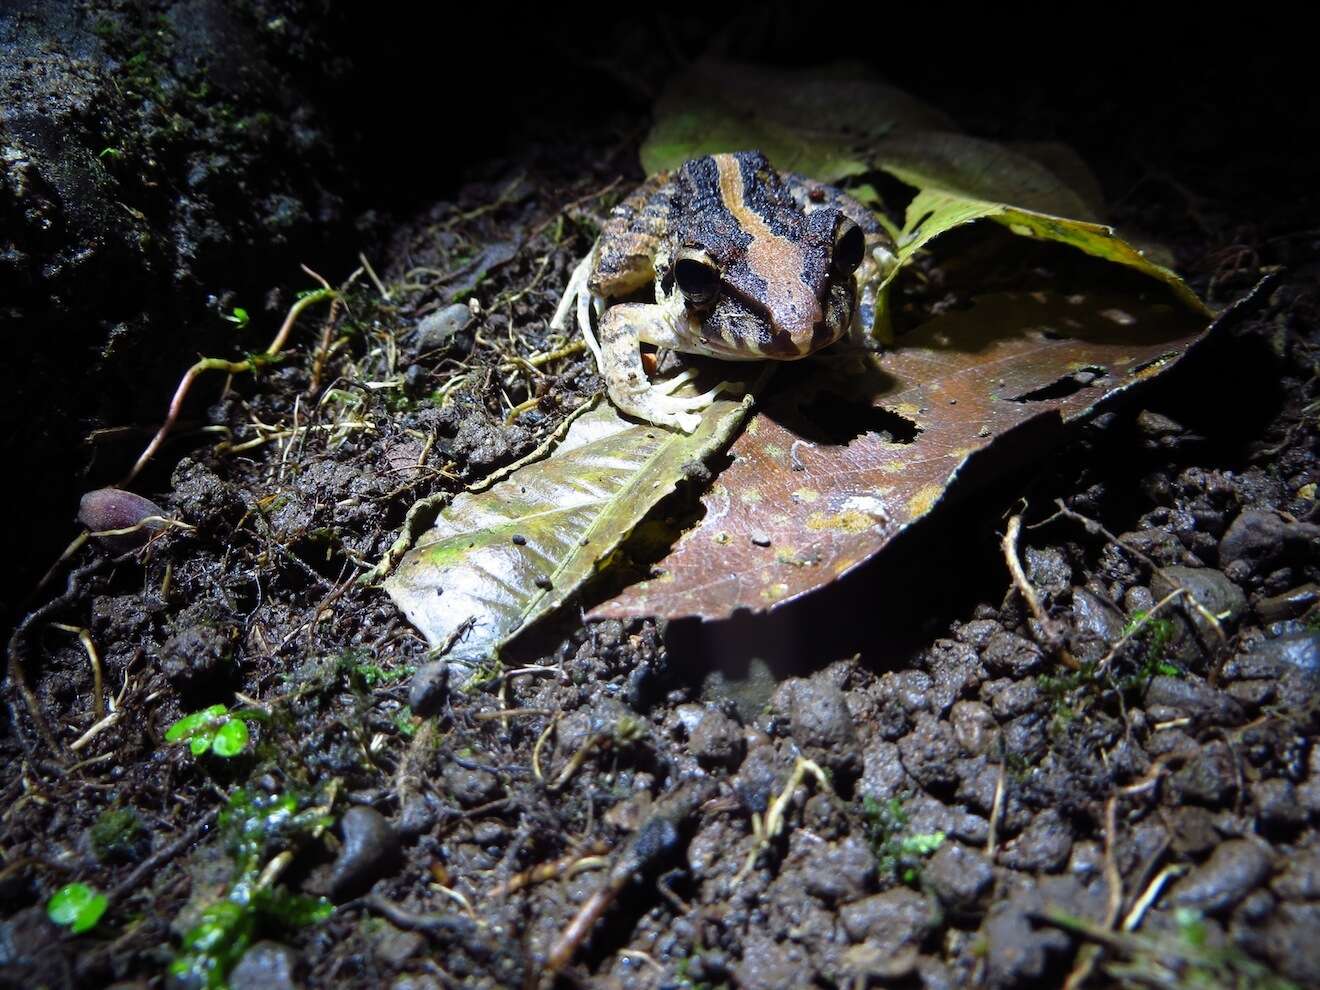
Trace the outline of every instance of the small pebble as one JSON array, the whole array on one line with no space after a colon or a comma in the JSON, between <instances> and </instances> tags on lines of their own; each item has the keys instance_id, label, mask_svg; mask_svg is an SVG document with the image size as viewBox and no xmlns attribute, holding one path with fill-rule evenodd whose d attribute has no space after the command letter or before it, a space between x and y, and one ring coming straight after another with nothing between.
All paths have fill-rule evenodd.
<instances>
[{"instance_id":1,"label":"small pebble","mask_svg":"<svg viewBox=\"0 0 1320 990\"><path fill-rule=\"evenodd\" d=\"M771 545L771 538L765 533L759 531L750 534L750 542L756 546L767 547Z\"/></svg>"},{"instance_id":2,"label":"small pebble","mask_svg":"<svg viewBox=\"0 0 1320 990\"><path fill-rule=\"evenodd\" d=\"M448 696L449 666L444 660L438 660L423 665L414 673L411 683L409 698L409 704L414 714L423 717L435 714L439 711Z\"/></svg>"},{"instance_id":3,"label":"small pebble","mask_svg":"<svg viewBox=\"0 0 1320 990\"><path fill-rule=\"evenodd\" d=\"M396 867L400 859L400 841L396 830L381 813L367 806L356 806L345 811L340 823L343 839L343 845L331 871L331 887L336 900L344 900L365 893L375 881Z\"/></svg>"},{"instance_id":4,"label":"small pebble","mask_svg":"<svg viewBox=\"0 0 1320 990\"><path fill-rule=\"evenodd\" d=\"M1268 853L1250 840L1230 840L1219 845L1208 861L1178 882L1172 892L1172 904L1191 907L1212 913L1230 908L1263 882L1270 875L1271 863Z\"/></svg>"},{"instance_id":5,"label":"small pebble","mask_svg":"<svg viewBox=\"0 0 1320 990\"><path fill-rule=\"evenodd\" d=\"M290 990L297 986L294 976L297 957L290 947L271 941L261 941L248 948L230 975L228 985L234 990Z\"/></svg>"}]
</instances>

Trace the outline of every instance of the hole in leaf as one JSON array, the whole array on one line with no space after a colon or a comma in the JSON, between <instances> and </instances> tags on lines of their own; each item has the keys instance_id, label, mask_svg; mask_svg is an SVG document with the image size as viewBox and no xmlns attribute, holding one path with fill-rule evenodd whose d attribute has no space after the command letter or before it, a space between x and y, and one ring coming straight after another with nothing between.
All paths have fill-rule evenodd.
<instances>
[{"instance_id":1,"label":"hole in leaf","mask_svg":"<svg viewBox=\"0 0 1320 990\"><path fill-rule=\"evenodd\" d=\"M1107 369L1099 366L1087 366L1044 386L1013 398L1013 402L1030 402L1063 399L1075 394L1108 374Z\"/></svg>"},{"instance_id":2,"label":"hole in leaf","mask_svg":"<svg viewBox=\"0 0 1320 990\"><path fill-rule=\"evenodd\" d=\"M908 444L914 442L922 431L915 422L888 409L826 395L798 408L806 427L800 431L804 439L835 444L845 444L864 434L877 434L886 442Z\"/></svg>"}]
</instances>

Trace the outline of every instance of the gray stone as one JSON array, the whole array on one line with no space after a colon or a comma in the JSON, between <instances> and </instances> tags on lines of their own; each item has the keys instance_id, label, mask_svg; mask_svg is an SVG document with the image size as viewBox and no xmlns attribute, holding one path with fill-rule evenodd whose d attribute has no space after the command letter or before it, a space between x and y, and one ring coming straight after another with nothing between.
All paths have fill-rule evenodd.
<instances>
[{"instance_id":1,"label":"gray stone","mask_svg":"<svg viewBox=\"0 0 1320 990\"><path fill-rule=\"evenodd\" d=\"M903 766L899 749L895 743L876 739L864 751L864 770L857 787L858 794L883 802L897 795L911 785Z\"/></svg>"},{"instance_id":2,"label":"gray stone","mask_svg":"<svg viewBox=\"0 0 1320 990\"><path fill-rule=\"evenodd\" d=\"M1104 644L1110 644L1121 638L1125 625L1124 618L1116 607L1084 587L1078 587L1073 590L1072 603L1073 621L1081 638L1096 640Z\"/></svg>"},{"instance_id":3,"label":"gray stone","mask_svg":"<svg viewBox=\"0 0 1320 990\"><path fill-rule=\"evenodd\" d=\"M1242 512L1233 522L1219 543L1220 564L1234 576L1246 577L1268 573L1286 560L1305 556L1314 557L1320 550L1320 525L1300 522L1288 522L1273 512L1249 509Z\"/></svg>"},{"instance_id":4,"label":"gray stone","mask_svg":"<svg viewBox=\"0 0 1320 990\"><path fill-rule=\"evenodd\" d=\"M1159 675L1152 679L1143 699L1143 705L1156 721L1166 721L1173 717L1190 716L1205 724L1225 726L1239 726L1243 720L1242 707L1229 696L1197 678L1181 678Z\"/></svg>"},{"instance_id":5,"label":"gray stone","mask_svg":"<svg viewBox=\"0 0 1320 990\"><path fill-rule=\"evenodd\" d=\"M1003 721L1025 714L1034 708L1040 697L1040 692L1034 679L1015 680L1011 679L1003 679L982 684L981 695L990 702L991 709L996 719Z\"/></svg>"},{"instance_id":6,"label":"gray stone","mask_svg":"<svg viewBox=\"0 0 1320 990\"><path fill-rule=\"evenodd\" d=\"M1041 980L1051 959L1067 950L1072 945L1067 935L1053 927L1034 925L1022 903L1010 900L993 904L980 930L986 946L985 956L988 963L988 986L997 990L1030 985Z\"/></svg>"},{"instance_id":7,"label":"gray stone","mask_svg":"<svg viewBox=\"0 0 1320 990\"><path fill-rule=\"evenodd\" d=\"M898 744L904 769L926 789L953 787L957 780L955 762L961 754L952 727L946 722L922 712L918 717L913 731L901 739Z\"/></svg>"},{"instance_id":8,"label":"gray stone","mask_svg":"<svg viewBox=\"0 0 1320 990\"><path fill-rule=\"evenodd\" d=\"M438 713L448 697L449 675L449 664L442 659L424 664L413 675L410 686L409 704L414 714L424 718Z\"/></svg>"},{"instance_id":9,"label":"gray stone","mask_svg":"<svg viewBox=\"0 0 1320 990\"><path fill-rule=\"evenodd\" d=\"M853 942L871 941L877 944L884 952L895 953L908 946L918 946L939 921L938 906L926 895L901 886L844 906L840 911L840 917L845 931Z\"/></svg>"},{"instance_id":10,"label":"gray stone","mask_svg":"<svg viewBox=\"0 0 1320 990\"><path fill-rule=\"evenodd\" d=\"M464 807L474 807L497 799L502 791L499 781L494 774L482 769L465 767L455 762L450 761L445 764L441 774L444 785L449 794Z\"/></svg>"},{"instance_id":11,"label":"gray stone","mask_svg":"<svg viewBox=\"0 0 1320 990\"><path fill-rule=\"evenodd\" d=\"M421 319L413 332L413 345L416 351L421 352L434 349L445 345L472 321L473 315L467 304L457 303L431 313Z\"/></svg>"},{"instance_id":12,"label":"gray stone","mask_svg":"<svg viewBox=\"0 0 1320 990\"><path fill-rule=\"evenodd\" d=\"M991 636L980 658L990 670L996 674L1015 677L1022 677L1038 670L1044 662L1043 654L1036 644L1012 633L1001 630Z\"/></svg>"},{"instance_id":13,"label":"gray stone","mask_svg":"<svg viewBox=\"0 0 1320 990\"><path fill-rule=\"evenodd\" d=\"M388 820L375 809L365 806L355 806L345 812L340 822L343 844L331 872L331 889L337 901L351 898L366 892L375 881L397 867L400 860L400 842L398 834Z\"/></svg>"},{"instance_id":14,"label":"gray stone","mask_svg":"<svg viewBox=\"0 0 1320 990\"><path fill-rule=\"evenodd\" d=\"M1162 599L1181 586L1208 612L1217 618L1224 629L1232 630L1247 610L1247 599L1241 588L1220 571L1210 568L1167 566L1155 574L1151 582L1151 590L1156 599ZM1203 637L1214 635L1213 625L1199 611L1184 601L1183 611L1197 627Z\"/></svg>"},{"instance_id":15,"label":"gray stone","mask_svg":"<svg viewBox=\"0 0 1320 990\"><path fill-rule=\"evenodd\" d=\"M427 940L420 933L413 931L403 931L387 924L385 930L377 934L373 947L373 951L376 957L392 967L397 968L413 956L418 954L425 946Z\"/></svg>"},{"instance_id":16,"label":"gray stone","mask_svg":"<svg viewBox=\"0 0 1320 990\"><path fill-rule=\"evenodd\" d=\"M823 673L810 678L787 680L776 696L776 706L787 695L786 709L789 715L791 736L808 757L836 772L852 775L859 773L863 762L852 719L843 692Z\"/></svg>"},{"instance_id":17,"label":"gray stone","mask_svg":"<svg viewBox=\"0 0 1320 990\"><path fill-rule=\"evenodd\" d=\"M928 883L945 908L955 912L970 912L990 890L994 877L993 866L983 854L956 842L946 842L929 860L922 872L923 881Z\"/></svg>"},{"instance_id":18,"label":"gray stone","mask_svg":"<svg viewBox=\"0 0 1320 990\"><path fill-rule=\"evenodd\" d=\"M988 707L984 703L973 701L958 701L950 709L950 722L959 745L969 754L978 755L988 752L993 746L999 735L998 723Z\"/></svg>"},{"instance_id":19,"label":"gray stone","mask_svg":"<svg viewBox=\"0 0 1320 990\"><path fill-rule=\"evenodd\" d=\"M1266 829L1287 830L1301 827L1306 822L1306 809L1299 803L1294 785L1285 778L1272 778L1251 784L1250 791L1259 824Z\"/></svg>"},{"instance_id":20,"label":"gray stone","mask_svg":"<svg viewBox=\"0 0 1320 990\"><path fill-rule=\"evenodd\" d=\"M298 986L293 975L298 958L292 949L279 943L268 941L262 941L250 946L229 975L230 990L289 990Z\"/></svg>"},{"instance_id":21,"label":"gray stone","mask_svg":"<svg viewBox=\"0 0 1320 990\"><path fill-rule=\"evenodd\" d=\"M855 838L847 838L840 842L817 848L807 858L802 870L807 891L829 904L859 899L874 889L877 873L876 860L867 843Z\"/></svg>"},{"instance_id":22,"label":"gray stone","mask_svg":"<svg viewBox=\"0 0 1320 990\"><path fill-rule=\"evenodd\" d=\"M1004 849L999 860L1010 868L1034 872L1055 872L1062 869L1067 862L1071 849L1073 836L1070 829L1054 809L1048 808L1036 815L1030 826Z\"/></svg>"},{"instance_id":23,"label":"gray stone","mask_svg":"<svg viewBox=\"0 0 1320 990\"><path fill-rule=\"evenodd\" d=\"M1320 633L1306 632L1286 634L1257 644L1251 652L1256 662L1262 664L1274 664L1285 669L1295 670L1314 678L1320 678Z\"/></svg>"},{"instance_id":24,"label":"gray stone","mask_svg":"<svg viewBox=\"0 0 1320 990\"><path fill-rule=\"evenodd\" d=\"M1273 890L1279 897L1288 900L1320 901L1320 850L1311 849L1297 852L1287 857L1283 871L1271 884Z\"/></svg>"},{"instance_id":25,"label":"gray stone","mask_svg":"<svg viewBox=\"0 0 1320 990\"><path fill-rule=\"evenodd\" d=\"M1232 754L1221 740L1204 745L1197 756L1187 761L1172 777L1171 781L1176 792L1183 801L1191 801L1211 807L1221 806L1234 792L1237 785L1236 773Z\"/></svg>"},{"instance_id":26,"label":"gray stone","mask_svg":"<svg viewBox=\"0 0 1320 990\"><path fill-rule=\"evenodd\" d=\"M1279 973L1302 987L1320 987L1320 952L1316 951L1317 934L1320 930L1320 903L1300 904L1285 902L1280 904L1265 933L1265 951Z\"/></svg>"},{"instance_id":27,"label":"gray stone","mask_svg":"<svg viewBox=\"0 0 1320 990\"><path fill-rule=\"evenodd\" d=\"M1267 879L1271 869L1270 855L1254 842L1246 840L1229 840L1218 846L1208 861L1180 880L1172 891L1172 901L1175 905L1195 908L1211 914L1231 908Z\"/></svg>"},{"instance_id":28,"label":"gray stone","mask_svg":"<svg viewBox=\"0 0 1320 990\"><path fill-rule=\"evenodd\" d=\"M702 706L695 722L689 729L689 750L704 766L735 767L742 758L745 746L741 727L735 721L716 709Z\"/></svg>"}]
</instances>

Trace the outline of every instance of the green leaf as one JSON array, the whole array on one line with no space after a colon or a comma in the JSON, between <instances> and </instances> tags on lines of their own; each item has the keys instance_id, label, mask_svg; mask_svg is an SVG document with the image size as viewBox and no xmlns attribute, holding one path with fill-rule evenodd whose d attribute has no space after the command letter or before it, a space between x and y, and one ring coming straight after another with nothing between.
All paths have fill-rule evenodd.
<instances>
[{"instance_id":1,"label":"green leaf","mask_svg":"<svg viewBox=\"0 0 1320 990\"><path fill-rule=\"evenodd\" d=\"M241 719L234 718L229 721L218 730L211 746L213 752L218 756L227 758L235 756L243 752L247 747L249 740L249 730L246 723Z\"/></svg>"},{"instance_id":2,"label":"green leaf","mask_svg":"<svg viewBox=\"0 0 1320 990\"><path fill-rule=\"evenodd\" d=\"M558 606L594 573L653 506L673 490L695 464L724 448L742 423L752 402L749 395L740 401L720 398L706 410L697 429L690 436L621 417L608 401L597 400L571 421L562 437L484 490L458 494L384 584L388 594L434 647L452 645L449 659L474 668L522 629Z\"/></svg>"},{"instance_id":3,"label":"green leaf","mask_svg":"<svg viewBox=\"0 0 1320 990\"><path fill-rule=\"evenodd\" d=\"M676 167L685 160L705 154L760 148L780 170L799 172L831 183L883 170L918 191L898 240L898 263L888 275L887 286L916 253L942 234L981 219L999 223L1018 235L1058 242L1141 272L1170 286L1180 301L1202 315L1209 311L1177 276L1099 223L1098 184L1071 150L1055 145L1021 145L1015 148L960 133L949 118L848 66L785 73L705 60L674 80L658 104L654 128L640 151L647 172ZM865 183L856 190L869 205L877 205L878 192ZM883 341L893 342L887 325L880 323L874 331Z\"/></svg>"},{"instance_id":4,"label":"green leaf","mask_svg":"<svg viewBox=\"0 0 1320 990\"><path fill-rule=\"evenodd\" d=\"M189 738L200 729L213 724L227 713L226 705L218 704L183 717L172 724L167 730L164 738L166 742L177 742Z\"/></svg>"},{"instance_id":5,"label":"green leaf","mask_svg":"<svg viewBox=\"0 0 1320 990\"><path fill-rule=\"evenodd\" d=\"M108 905L107 897L88 885L81 883L72 883L63 887L52 896L47 907L47 913L50 920L59 925L69 927L73 933L79 934L93 928L103 915Z\"/></svg>"},{"instance_id":6,"label":"green leaf","mask_svg":"<svg viewBox=\"0 0 1320 990\"><path fill-rule=\"evenodd\" d=\"M194 735L190 741L189 746L191 753L195 756L200 756L210 748L214 738L214 733L209 730Z\"/></svg>"},{"instance_id":7,"label":"green leaf","mask_svg":"<svg viewBox=\"0 0 1320 990\"><path fill-rule=\"evenodd\" d=\"M801 172L828 183L869 171L866 150L885 137L915 130L954 130L949 117L850 64L795 72L706 59L695 63L688 71L675 78L657 104L654 127L639 152L647 173L674 168L690 158L717 152L759 149L781 170Z\"/></svg>"},{"instance_id":8,"label":"green leaf","mask_svg":"<svg viewBox=\"0 0 1320 990\"><path fill-rule=\"evenodd\" d=\"M1206 314L1208 310L1191 289L1172 271L1147 259L1142 253L1117 236L1112 228L1097 224L1065 219L1002 204L967 197L935 188L927 188L920 191L907 207L905 221L897 242L897 264L887 276L882 289L892 283L904 265L939 236L959 227L981 220L997 222L1015 234L1062 243L1095 257L1132 268L1168 285L1180 301L1195 312ZM898 167L885 168L905 183L915 185L923 181L923 176Z\"/></svg>"}]
</instances>

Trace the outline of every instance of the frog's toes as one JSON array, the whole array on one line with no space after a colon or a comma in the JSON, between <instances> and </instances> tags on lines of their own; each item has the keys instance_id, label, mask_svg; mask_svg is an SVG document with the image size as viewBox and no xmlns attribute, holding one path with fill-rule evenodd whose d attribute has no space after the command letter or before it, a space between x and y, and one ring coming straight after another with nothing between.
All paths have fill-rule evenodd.
<instances>
[{"instance_id":1,"label":"frog's toes","mask_svg":"<svg viewBox=\"0 0 1320 990\"><path fill-rule=\"evenodd\" d=\"M674 377L657 383L652 386L653 390L665 395L670 395L679 388L694 380L698 374L698 370L694 368L689 368Z\"/></svg>"}]
</instances>

